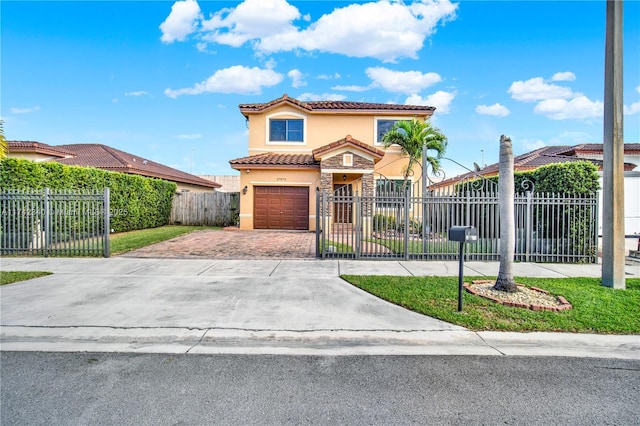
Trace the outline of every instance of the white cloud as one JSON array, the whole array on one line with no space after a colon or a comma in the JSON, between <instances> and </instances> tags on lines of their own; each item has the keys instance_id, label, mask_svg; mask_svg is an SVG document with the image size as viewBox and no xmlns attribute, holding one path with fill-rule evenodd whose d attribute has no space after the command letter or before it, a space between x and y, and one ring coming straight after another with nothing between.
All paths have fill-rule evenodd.
<instances>
[{"instance_id":1,"label":"white cloud","mask_svg":"<svg viewBox=\"0 0 640 426\"><path fill-rule=\"evenodd\" d=\"M295 98L301 101L341 101L346 99L346 96L341 94L326 93L322 94L304 93Z\"/></svg>"},{"instance_id":2,"label":"white cloud","mask_svg":"<svg viewBox=\"0 0 640 426\"><path fill-rule=\"evenodd\" d=\"M166 89L164 93L171 98L176 98L181 95L194 95L212 92L216 93L257 95L261 93L263 87L270 87L280 83L283 79L282 75L270 69L262 69L255 67L251 68L238 65L223 69L217 71L205 81L196 84L190 88L184 88L175 90L170 88Z\"/></svg>"},{"instance_id":3,"label":"white cloud","mask_svg":"<svg viewBox=\"0 0 640 426\"><path fill-rule=\"evenodd\" d=\"M272 58L270 58L264 64L266 69L270 69L271 70L275 68L277 64L276 60Z\"/></svg>"},{"instance_id":4,"label":"white cloud","mask_svg":"<svg viewBox=\"0 0 640 426\"><path fill-rule=\"evenodd\" d=\"M640 112L640 102L636 102L627 107L626 104L623 108L624 112L624 115L634 115Z\"/></svg>"},{"instance_id":5,"label":"white cloud","mask_svg":"<svg viewBox=\"0 0 640 426\"><path fill-rule=\"evenodd\" d=\"M199 139L203 136L199 133L195 133L197 134L182 134L175 136L179 139L190 140Z\"/></svg>"},{"instance_id":6,"label":"white cloud","mask_svg":"<svg viewBox=\"0 0 640 426\"><path fill-rule=\"evenodd\" d=\"M173 4L169 15L159 27L162 32L161 41L168 44L178 41L184 41L188 35L194 32L197 27L197 22L201 17L200 8L198 4L195 0L186 0L182 1L177 1Z\"/></svg>"},{"instance_id":7,"label":"white cloud","mask_svg":"<svg viewBox=\"0 0 640 426\"><path fill-rule=\"evenodd\" d=\"M517 81L513 83L508 90L513 99L524 102L532 102L549 99L561 99L573 97L573 92L569 88L551 84L547 84L541 76L524 81Z\"/></svg>"},{"instance_id":8,"label":"white cloud","mask_svg":"<svg viewBox=\"0 0 640 426\"><path fill-rule=\"evenodd\" d=\"M126 91L125 96L132 96L134 97L145 96L154 97L149 92L143 91L135 91L131 92L127 92Z\"/></svg>"},{"instance_id":9,"label":"white cloud","mask_svg":"<svg viewBox=\"0 0 640 426\"><path fill-rule=\"evenodd\" d=\"M623 108L623 111L625 115L634 115L640 112L640 102L636 102L627 107L626 104ZM639 93L640 93L640 86L638 86L634 89Z\"/></svg>"},{"instance_id":10,"label":"white cloud","mask_svg":"<svg viewBox=\"0 0 640 426\"><path fill-rule=\"evenodd\" d=\"M202 39L207 41L237 47L250 40L257 40L283 33L292 33L297 31L291 22L301 18L300 10L283 0L245 0L235 8L223 9L212 15L209 20L202 21L202 27L206 32Z\"/></svg>"},{"instance_id":11,"label":"white cloud","mask_svg":"<svg viewBox=\"0 0 640 426\"><path fill-rule=\"evenodd\" d=\"M391 70L383 67L371 67L366 69L367 76L371 79L374 86L382 88L387 91L397 93L414 94L442 80L439 74L431 72L424 74L418 71L408 71L404 72Z\"/></svg>"},{"instance_id":12,"label":"white cloud","mask_svg":"<svg viewBox=\"0 0 640 426\"><path fill-rule=\"evenodd\" d=\"M483 115L490 115L500 117L504 117L510 114L510 111L504 106L498 103L489 106L487 105L479 105L475 108L477 113Z\"/></svg>"},{"instance_id":13,"label":"white cloud","mask_svg":"<svg viewBox=\"0 0 640 426\"><path fill-rule=\"evenodd\" d=\"M24 108L14 107L10 108L10 112L13 114L26 114L39 111L40 107L38 106L34 106L36 107Z\"/></svg>"},{"instance_id":14,"label":"white cloud","mask_svg":"<svg viewBox=\"0 0 640 426\"><path fill-rule=\"evenodd\" d=\"M208 19L202 19L199 6L194 0L174 2L171 13L160 27L163 33L162 42L184 41L188 35L194 33L200 22L199 43L196 47L202 51L206 49L202 42L215 43L238 47L250 41L256 51L264 54L297 50L330 52L353 57L370 57L393 63L401 57L416 58L427 37L435 33L438 24L454 19L458 5L448 0L417 0L410 4L397 1L382 0L360 4L352 4L340 7L312 22L309 15L302 16L299 10L285 0L245 0L233 8L224 8L210 15ZM310 23L304 28L293 24L299 20Z\"/></svg>"},{"instance_id":15,"label":"white cloud","mask_svg":"<svg viewBox=\"0 0 640 426\"><path fill-rule=\"evenodd\" d=\"M601 133L597 137L588 133L580 131L565 131L558 135L551 138L547 141L548 145L576 145L586 143L591 143L595 140L599 140L603 137Z\"/></svg>"},{"instance_id":16,"label":"white cloud","mask_svg":"<svg viewBox=\"0 0 640 426\"><path fill-rule=\"evenodd\" d=\"M292 79L292 87L297 88L301 87L302 86L306 86L307 84L303 79L304 76L302 72L297 69L292 69L292 70L288 72L287 76Z\"/></svg>"},{"instance_id":17,"label":"white cloud","mask_svg":"<svg viewBox=\"0 0 640 426\"><path fill-rule=\"evenodd\" d=\"M332 75L322 74L319 75L315 78L322 80L339 79L341 78L341 75L337 72Z\"/></svg>"},{"instance_id":18,"label":"white cloud","mask_svg":"<svg viewBox=\"0 0 640 426\"><path fill-rule=\"evenodd\" d=\"M576 119L585 119L597 117L602 117L604 105L599 101L592 101L583 95L570 100L562 99L547 99L538 103L534 109L534 113L544 115L553 120Z\"/></svg>"},{"instance_id":19,"label":"white cloud","mask_svg":"<svg viewBox=\"0 0 640 426\"><path fill-rule=\"evenodd\" d=\"M521 147L527 152L533 151L548 146L572 146L587 143L591 143L595 140L599 140L603 135L600 135L596 137L585 132L575 131L566 131L552 137L545 141L540 139L523 139L519 142Z\"/></svg>"},{"instance_id":20,"label":"white cloud","mask_svg":"<svg viewBox=\"0 0 640 426\"><path fill-rule=\"evenodd\" d=\"M522 147L523 146L526 151L533 151L544 147L548 145L542 140L538 140L540 139L532 140L526 139L522 141L521 142Z\"/></svg>"},{"instance_id":21,"label":"white cloud","mask_svg":"<svg viewBox=\"0 0 640 426\"><path fill-rule=\"evenodd\" d=\"M345 85L339 85L331 87L331 90L349 91L352 92L362 92L366 91L370 89L370 86Z\"/></svg>"},{"instance_id":22,"label":"white cloud","mask_svg":"<svg viewBox=\"0 0 640 426\"><path fill-rule=\"evenodd\" d=\"M558 72L553 75L551 79L553 80L551 81L575 81L576 79L576 75L572 72Z\"/></svg>"},{"instance_id":23,"label":"white cloud","mask_svg":"<svg viewBox=\"0 0 640 426\"><path fill-rule=\"evenodd\" d=\"M603 102L596 100L591 100L579 92L573 92L570 88L545 82L542 77L537 77L524 81L515 81L508 90L513 99L524 102L537 102L534 112L553 120L580 119L579 120L601 117L603 112ZM557 81L575 81L575 74L568 72L561 72L553 75L552 80Z\"/></svg>"},{"instance_id":24,"label":"white cloud","mask_svg":"<svg viewBox=\"0 0 640 426\"><path fill-rule=\"evenodd\" d=\"M454 18L457 7L448 0L425 0L408 5L398 2L381 1L361 4L353 4L335 9L314 22L306 29L299 31L284 31L262 39L256 43L256 49L268 53L298 49L336 53L351 57L370 57L393 63L400 57L417 58L417 53L423 46L425 38L435 32L437 24Z\"/></svg>"},{"instance_id":25,"label":"white cloud","mask_svg":"<svg viewBox=\"0 0 640 426\"><path fill-rule=\"evenodd\" d=\"M453 92L438 91L424 98L416 94L411 95L405 100L405 104L410 105L415 105L432 106L436 107L436 114L445 114L450 112L449 106L457 94Z\"/></svg>"}]
</instances>

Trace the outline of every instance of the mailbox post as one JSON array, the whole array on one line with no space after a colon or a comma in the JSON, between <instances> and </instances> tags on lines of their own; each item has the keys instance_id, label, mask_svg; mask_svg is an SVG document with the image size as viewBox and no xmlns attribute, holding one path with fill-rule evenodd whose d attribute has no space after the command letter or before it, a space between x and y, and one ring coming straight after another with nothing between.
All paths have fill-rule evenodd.
<instances>
[{"instance_id":1,"label":"mailbox post","mask_svg":"<svg viewBox=\"0 0 640 426\"><path fill-rule=\"evenodd\" d=\"M448 236L449 240L459 242L459 271L458 294L458 312L462 312L463 277L464 247L466 242L477 242L477 231L475 227L471 226L454 226L449 229Z\"/></svg>"}]
</instances>

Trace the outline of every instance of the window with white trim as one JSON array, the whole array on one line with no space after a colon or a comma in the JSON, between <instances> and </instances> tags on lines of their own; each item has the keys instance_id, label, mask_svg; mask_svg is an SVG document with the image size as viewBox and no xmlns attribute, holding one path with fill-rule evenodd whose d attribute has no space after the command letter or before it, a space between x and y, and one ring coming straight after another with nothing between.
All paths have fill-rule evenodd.
<instances>
[{"instance_id":1,"label":"window with white trim","mask_svg":"<svg viewBox=\"0 0 640 426\"><path fill-rule=\"evenodd\" d=\"M353 166L353 154L343 154L343 166L347 167L348 166Z\"/></svg>"},{"instance_id":2,"label":"window with white trim","mask_svg":"<svg viewBox=\"0 0 640 426\"><path fill-rule=\"evenodd\" d=\"M283 142L304 143L304 120L300 119L269 119L269 142Z\"/></svg>"}]
</instances>

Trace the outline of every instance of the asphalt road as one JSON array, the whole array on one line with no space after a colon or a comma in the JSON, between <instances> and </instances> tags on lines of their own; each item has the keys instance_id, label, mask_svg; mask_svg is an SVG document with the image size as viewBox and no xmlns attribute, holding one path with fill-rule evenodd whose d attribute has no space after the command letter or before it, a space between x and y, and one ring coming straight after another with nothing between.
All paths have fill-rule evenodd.
<instances>
[{"instance_id":1,"label":"asphalt road","mask_svg":"<svg viewBox=\"0 0 640 426\"><path fill-rule=\"evenodd\" d=\"M366 356L320 357L314 356L186 355L79 353L1 352L0 356L1 392L1 424L131 425L222 424L465 424L524 424L627 425L640 424L640 361L586 358L490 357L466 356Z\"/></svg>"}]
</instances>

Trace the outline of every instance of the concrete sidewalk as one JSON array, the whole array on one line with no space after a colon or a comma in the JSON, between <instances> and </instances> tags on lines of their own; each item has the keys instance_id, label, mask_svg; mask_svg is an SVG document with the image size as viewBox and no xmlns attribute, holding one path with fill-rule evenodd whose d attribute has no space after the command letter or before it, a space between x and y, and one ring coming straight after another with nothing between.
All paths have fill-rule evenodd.
<instances>
[{"instance_id":1,"label":"concrete sidewalk","mask_svg":"<svg viewBox=\"0 0 640 426\"><path fill-rule=\"evenodd\" d=\"M0 266L4 270L38 270L54 272L51 276L0 287L1 307L1 350L119 352L317 354L336 355L371 354L437 354L583 356L640 359L640 336L579 335L555 333L529 333L475 332L409 311L381 300L342 281L339 274L384 275L458 275L458 262L298 260L198 260L119 258L101 259L1 258ZM516 263L515 276L545 277L600 276L600 265L534 264ZM466 262L465 275L498 275L498 262ZM627 276L640 277L640 263L626 265Z\"/></svg>"}]
</instances>

